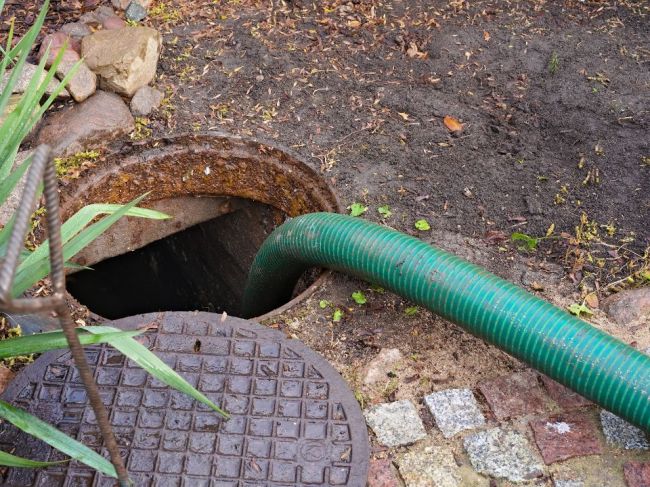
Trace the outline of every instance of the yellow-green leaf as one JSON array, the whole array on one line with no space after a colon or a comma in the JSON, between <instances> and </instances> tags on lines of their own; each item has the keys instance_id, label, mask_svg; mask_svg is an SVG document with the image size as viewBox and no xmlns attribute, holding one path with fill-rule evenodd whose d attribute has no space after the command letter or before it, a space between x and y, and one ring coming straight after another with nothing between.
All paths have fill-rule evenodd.
<instances>
[{"instance_id":1,"label":"yellow-green leaf","mask_svg":"<svg viewBox=\"0 0 650 487\"><path fill-rule=\"evenodd\" d=\"M363 205L363 204L356 202L351 204L348 208L350 211L350 215L354 217L356 217L360 216L365 213L368 209L368 207Z\"/></svg>"},{"instance_id":2,"label":"yellow-green leaf","mask_svg":"<svg viewBox=\"0 0 650 487\"><path fill-rule=\"evenodd\" d=\"M415 222L415 228L418 230L423 231L427 231L431 228L427 220L423 219L421 219Z\"/></svg>"}]
</instances>

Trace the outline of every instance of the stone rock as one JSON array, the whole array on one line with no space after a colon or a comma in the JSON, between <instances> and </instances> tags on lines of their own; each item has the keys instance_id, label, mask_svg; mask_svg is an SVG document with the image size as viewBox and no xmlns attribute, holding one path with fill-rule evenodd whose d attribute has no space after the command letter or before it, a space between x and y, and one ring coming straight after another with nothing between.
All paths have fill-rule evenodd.
<instances>
[{"instance_id":1,"label":"stone rock","mask_svg":"<svg viewBox=\"0 0 650 487\"><path fill-rule=\"evenodd\" d=\"M542 215L544 212L541 203L537 198L533 196L528 195L524 198L526 203L528 212L532 215Z\"/></svg>"},{"instance_id":2,"label":"stone rock","mask_svg":"<svg viewBox=\"0 0 650 487\"><path fill-rule=\"evenodd\" d=\"M81 151L90 146L100 145L114 139L132 132L135 127L134 120L128 108L119 96L98 90L94 95L81 103L56 113L46 119L44 125L38 134L37 143L47 143L51 145L55 154L64 157Z\"/></svg>"},{"instance_id":3,"label":"stone rock","mask_svg":"<svg viewBox=\"0 0 650 487\"><path fill-rule=\"evenodd\" d=\"M37 57L39 61L48 53L48 57L46 61L46 67L51 66L58 54L60 49L67 44L67 47L62 57L63 60L79 60L79 43L74 41L71 37L64 33L59 31L45 36L38 52Z\"/></svg>"},{"instance_id":4,"label":"stone rock","mask_svg":"<svg viewBox=\"0 0 650 487\"><path fill-rule=\"evenodd\" d=\"M38 71L38 66L30 63L25 63L18 79L14 86L12 93L17 94L24 93L26 89L27 89L32 78L36 76ZM48 95L52 94L56 89L59 83L54 79L49 82L45 92ZM8 81L11 71L8 71L4 76L0 85L0 93L4 89ZM70 98L68 91L64 88L58 96L58 98ZM40 77L41 83L47 74L43 70Z\"/></svg>"},{"instance_id":5,"label":"stone rock","mask_svg":"<svg viewBox=\"0 0 650 487\"><path fill-rule=\"evenodd\" d=\"M4 226L11 218L20 203L25 182L25 175L17 183L13 190L2 204L0 207L0 225ZM29 150L27 151L22 151L18 152L14 161L14 168L23 163L34 151Z\"/></svg>"},{"instance_id":6,"label":"stone rock","mask_svg":"<svg viewBox=\"0 0 650 487\"><path fill-rule=\"evenodd\" d=\"M485 419L471 390L467 389L449 389L430 394L423 399L425 403L434 417L436 424L446 438L449 438L464 430L476 428L485 425Z\"/></svg>"},{"instance_id":7,"label":"stone rock","mask_svg":"<svg viewBox=\"0 0 650 487\"><path fill-rule=\"evenodd\" d=\"M101 6L96 9L90 12L85 13L80 17L79 22L83 23L87 25L100 26L104 27L103 25L106 20L110 18L119 18L115 13L111 7L105 6Z\"/></svg>"},{"instance_id":8,"label":"stone rock","mask_svg":"<svg viewBox=\"0 0 650 487\"><path fill-rule=\"evenodd\" d=\"M547 397L539 384L537 373L531 370L521 372L478 383L479 389L486 399L497 419L503 420L544 411L547 406L546 401Z\"/></svg>"},{"instance_id":9,"label":"stone rock","mask_svg":"<svg viewBox=\"0 0 650 487\"><path fill-rule=\"evenodd\" d=\"M628 487L646 487L650 486L650 462L629 462L624 465L624 474Z\"/></svg>"},{"instance_id":10,"label":"stone rock","mask_svg":"<svg viewBox=\"0 0 650 487\"><path fill-rule=\"evenodd\" d=\"M625 290L608 297L603 302L601 307L613 321L621 325L626 325L650 317L650 287L641 287L641 288Z\"/></svg>"},{"instance_id":11,"label":"stone rock","mask_svg":"<svg viewBox=\"0 0 650 487\"><path fill-rule=\"evenodd\" d=\"M603 430L607 443L625 449L646 450L650 449L650 443L647 437L643 431L607 410L601 410L600 417Z\"/></svg>"},{"instance_id":12,"label":"stone rock","mask_svg":"<svg viewBox=\"0 0 650 487\"><path fill-rule=\"evenodd\" d=\"M87 66L85 62L81 62L77 67L76 71L68 81L66 85L67 90L76 102L82 102L96 92L97 80L96 76ZM68 59L66 58L61 61L57 67L56 72L57 77L61 80L68 74L78 60Z\"/></svg>"},{"instance_id":13,"label":"stone rock","mask_svg":"<svg viewBox=\"0 0 650 487\"><path fill-rule=\"evenodd\" d=\"M111 2L114 8L125 10L127 9L132 0L112 0ZM139 4L146 9L150 6L152 0L138 0Z\"/></svg>"},{"instance_id":14,"label":"stone rock","mask_svg":"<svg viewBox=\"0 0 650 487\"><path fill-rule=\"evenodd\" d=\"M138 1L133 0L129 4L126 10L125 15L128 20L138 22L143 20L147 15L147 9L142 6Z\"/></svg>"},{"instance_id":15,"label":"stone rock","mask_svg":"<svg viewBox=\"0 0 650 487\"><path fill-rule=\"evenodd\" d=\"M54 331L60 329L60 323L58 319L50 315L38 314L12 314L6 316L12 328L13 327L20 327L22 331L22 335L28 335L50 331Z\"/></svg>"},{"instance_id":16,"label":"stone rock","mask_svg":"<svg viewBox=\"0 0 650 487\"><path fill-rule=\"evenodd\" d=\"M366 372L362 383L366 386L371 387L379 383L385 382L388 378L387 373L390 372L392 367L400 361L403 357L399 349L382 349L377 356L372 359L368 364L366 368Z\"/></svg>"},{"instance_id":17,"label":"stone rock","mask_svg":"<svg viewBox=\"0 0 650 487\"><path fill-rule=\"evenodd\" d=\"M544 474L544 467L524 435L519 432L495 428L468 435L464 439L464 447L468 454L471 464L477 472L498 478L504 478L514 482L530 480L540 477Z\"/></svg>"},{"instance_id":18,"label":"stone rock","mask_svg":"<svg viewBox=\"0 0 650 487\"><path fill-rule=\"evenodd\" d=\"M100 87L131 97L137 89L150 83L155 76L161 45L161 36L156 30L146 27L128 27L123 29L98 31L82 39L82 53L89 68L100 77Z\"/></svg>"},{"instance_id":19,"label":"stone rock","mask_svg":"<svg viewBox=\"0 0 650 487\"><path fill-rule=\"evenodd\" d=\"M592 403L584 397L553 380L545 375L541 375L541 379L550 397L564 409L569 410L591 405Z\"/></svg>"},{"instance_id":20,"label":"stone rock","mask_svg":"<svg viewBox=\"0 0 650 487\"><path fill-rule=\"evenodd\" d=\"M10 95L6 106L5 107L4 112L0 113L0 125L2 125L8 116L16 107L20 101L22 95L15 94Z\"/></svg>"},{"instance_id":21,"label":"stone rock","mask_svg":"<svg viewBox=\"0 0 650 487\"><path fill-rule=\"evenodd\" d=\"M159 107L165 95L160 91L149 86L143 86L136 91L131 101L130 106L132 113L136 116L147 116L154 110Z\"/></svg>"},{"instance_id":22,"label":"stone rock","mask_svg":"<svg viewBox=\"0 0 650 487\"><path fill-rule=\"evenodd\" d=\"M578 456L601 454L603 449L596 427L589 414L583 413L570 413L529 422L544 462L548 465L555 462Z\"/></svg>"},{"instance_id":23,"label":"stone rock","mask_svg":"<svg viewBox=\"0 0 650 487\"><path fill-rule=\"evenodd\" d=\"M425 437L426 433L424 426L413 403L407 400L403 400L390 403L386 403L375 406L363 412L369 426L375 433L379 442L383 445L390 447L406 445L413 443Z\"/></svg>"},{"instance_id":24,"label":"stone rock","mask_svg":"<svg viewBox=\"0 0 650 487\"><path fill-rule=\"evenodd\" d=\"M102 23L102 27L106 30L115 30L124 28L128 25L124 20L116 16L112 16L105 19Z\"/></svg>"},{"instance_id":25,"label":"stone rock","mask_svg":"<svg viewBox=\"0 0 650 487\"><path fill-rule=\"evenodd\" d=\"M427 487L431 486L442 487L455 487L463 485L457 464L451 451L443 447L428 446L422 449L410 451L398 456L396 460L400 473L407 487Z\"/></svg>"},{"instance_id":26,"label":"stone rock","mask_svg":"<svg viewBox=\"0 0 650 487\"><path fill-rule=\"evenodd\" d=\"M584 483L582 480L564 479L560 480L556 480L554 479L553 483L553 487L584 487Z\"/></svg>"},{"instance_id":27,"label":"stone rock","mask_svg":"<svg viewBox=\"0 0 650 487\"><path fill-rule=\"evenodd\" d=\"M391 461L387 459L371 459L369 465L367 487L400 487L400 484L394 473Z\"/></svg>"},{"instance_id":28,"label":"stone rock","mask_svg":"<svg viewBox=\"0 0 650 487\"><path fill-rule=\"evenodd\" d=\"M80 39L92 33L92 30L85 24L81 22L74 22L65 24L61 28L61 32L62 32L72 38Z\"/></svg>"}]
</instances>

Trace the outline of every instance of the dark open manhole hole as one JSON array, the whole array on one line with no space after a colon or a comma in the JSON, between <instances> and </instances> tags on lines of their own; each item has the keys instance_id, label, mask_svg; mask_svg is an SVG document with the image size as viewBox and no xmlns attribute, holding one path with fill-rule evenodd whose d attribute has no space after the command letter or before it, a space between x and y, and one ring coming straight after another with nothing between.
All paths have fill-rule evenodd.
<instances>
[{"instance_id":1,"label":"dark open manhole hole","mask_svg":"<svg viewBox=\"0 0 650 487\"><path fill-rule=\"evenodd\" d=\"M339 211L339 205L331 189L316 172L288 153L253 141L215 135L196 135L157 140L108 157L104 165L94 168L88 176L71 182L62 195L66 216L90 202L126 202L146 192L151 192L142 206L161 210L173 216L170 221L155 221L132 218L123 219L79 255L74 261L95 269L73 272L68 277L69 293L96 314L111 319L149 312L196 310L240 315L240 305L244 284L252 261L259 247L272 230L288 217L316 211ZM320 274L314 272L303 277L294 295L299 299Z\"/></svg>"},{"instance_id":2,"label":"dark open manhole hole","mask_svg":"<svg viewBox=\"0 0 650 487\"><path fill-rule=\"evenodd\" d=\"M323 486L344 485L358 487L365 486L369 452L366 426L358 404L342 378L326 361L297 340L288 340L281 333L244 320L207 313L176 312L124 318L111 324L122 329L132 329L156 323L158 328L143 335L149 347L186 379L232 415L228 421L198 403L156 381L109 346L89 347L87 353L130 474L137 486L231 487L316 485ZM46 353L22 371L1 397L45 420L89 446L100 449L99 430L68 351ZM116 482L74 461L43 469L9 469L5 471L2 485L21 486L113 486ZM4 423L0 427L0 449L37 460L62 460L62 456L45 444Z\"/></svg>"}]
</instances>

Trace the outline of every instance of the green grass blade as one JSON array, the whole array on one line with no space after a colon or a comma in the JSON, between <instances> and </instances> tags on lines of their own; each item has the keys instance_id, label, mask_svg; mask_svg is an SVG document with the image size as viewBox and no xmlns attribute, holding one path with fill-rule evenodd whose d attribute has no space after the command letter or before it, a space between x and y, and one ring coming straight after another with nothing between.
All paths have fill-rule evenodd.
<instances>
[{"instance_id":1,"label":"green grass blade","mask_svg":"<svg viewBox=\"0 0 650 487\"><path fill-rule=\"evenodd\" d=\"M90 212L84 212L85 208L79 211L84 213L82 217L76 218L79 212L63 224L62 229L64 259L68 261L105 231L122 216L141 216L159 219L169 217L157 211L140 208L133 208L149 193L147 193L125 205L89 205L93 207ZM14 296L20 295L36 282L46 276L49 271L49 242L45 242L20 264L17 271L13 290ZM86 224L99 214L103 214L108 212L108 216L88 227L82 229L83 225L78 224Z\"/></svg>"},{"instance_id":2,"label":"green grass blade","mask_svg":"<svg viewBox=\"0 0 650 487\"><path fill-rule=\"evenodd\" d=\"M18 182L22 177L31 162L31 156L19 166L7 177L1 180L0 181L0 205L4 203L11 193Z\"/></svg>"},{"instance_id":3,"label":"green grass blade","mask_svg":"<svg viewBox=\"0 0 650 487\"><path fill-rule=\"evenodd\" d=\"M2 53L2 58L0 61L0 79L4 80L4 75L7 67L11 59L6 51L3 48ZM10 23L9 31L7 35L7 51L11 50L11 44L13 40L14 26L14 20L12 19ZM0 106L0 113L4 113L4 107ZM0 6L0 13L2 9Z\"/></svg>"},{"instance_id":4,"label":"green grass blade","mask_svg":"<svg viewBox=\"0 0 650 487\"><path fill-rule=\"evenodd\" d=\"M213 403L204 395L193 387L153 353L144 346L133 339L126 338L112 340L109 344L121 352L128 358L137 364L158 380L181 392L186 394L211 408L228 419L229 415ZM118 329L111 327L102 327L108 330L119 331ZM98 330L88 330L92 333L98 333Z\"/></svg>"},{"instance_id":5,"label":"green grass blade","mask_svg":"<svg viewBox=\"0 0 650 487\"><path fill-rule=\"evenodd\" d=\"M11 338L0 341L0 359L46 352L51 350L64 349L68 347L67 341L62 331L53 331L39 334L29 335ZM101 329L104 327L96 327L100 333L91 333L90 329L95 327L76 328L77 334L82 345L90 345L102 343L110 343L114 340L132 338L142 333L140 330L132 331L105 331Z\"/></svg>"},{"instance_id":6,"label":"green grass blade","mask_svg":"<svg viewBox=\"0 0 650 487\"><path fill-rule=\"evenodd\" d=\"M62 238L63 245L67 244L74 236L78 234L92 221L97 217L101 215L112 215L121 210L125 205L113 204L92 204L84 207L64 222L61 228ZM144 208L130 207L124 216L140 217L159 220L171 218L170 216L158 211ZM22 265L28 266L37 260L49 256L49 244L46 240L41 246L33 252L30 260L25 260ZM147 193L140 198L146 197ZM136 204L140 201L139 199Z\"/></svg>"},{"instance_id":7,"label":"green grass blade","mask_svg":"<svg viewBox=\"0 0 650 487\"><path fill-rule=\"evenodd\" d=\"M44 112L48 109L75 74L79 67L83 62L82 60L78 60L70 69L61 80L40 108L36 110L33 116L35 120L32 121L32 124L36 123L42 116ZM50 73L53 75L60 61L61 52L43 80L43 82L48 81L48 84L43 85L43 94L44 94L51 78Z\"/></svg>"},{"instance_id":8,"label":"green grass blade","mask_svg":"<svg viewBox=\"0 0 650 487\"><path fill-rule=\"evenodd\" d=\"M36 37L40 31L44 22L49 6L50 1L46 0L40 10L39 15L34 22L28 32L29 33L33 30L37 31L34 37L26 35L21 38L14 47L9 50L8 55L11 59L15 59L23 50L31 51Z\"/></svg>"},{"instance_id":9,"label":"green grass blade","mask_svg":"<svg viewBox=\"0 0 650 487\"><path fill-rule=\"evenodd\" d=\"M64 87L60 82L54 92L43 106L39 106L39 102L44 95L50 82L54 77L56 69L62 58L65 50L65 45L58 53L56 58L49 70L45 72L45 63L48 57L49 49L38 64L35 74L30 80L29 84L16 107L10 115L14 116L8 124L9 116L0 129L0 160L4 162L0 169L0 176L5 177L11 168L7 161L13 160L10 156L11 152L15 152L22 141L52 102ZM12 72L12 76L22 69L22 65L17 65Z\"/></svg>"},{"instance_id":10,"label":"green grass blade","mask_svg":"<svg viewBox=\"0 0 650 487\"><path fill-rule=\"evenodd\" d=\"M27 459L20 457L1 451L0 452L0 465L9 467L30 468L40 468L58 464L65 462L68 460L52 462L36 461Z\"/></svg>"},{"instance_id":11,"label":"green grass blade","mask_svg":"<svg viewBox=\"0 0 650 487\"><path fill-rule=\"evenodd\" d=\"M0 257L4 256L6 249L11 233L15 219L15 212L9 220L5 225L0 231Z\"/></svg>"},{"instance_id":12,"label":"green grass blade","mask_svg":"<svg viewBox=\"0 0 650 487\"><path fill-rule=\"evenodd\" d=\"M41 440L60 451L73 458L103 473L112 477L117 477L114 467L110 462L97 453L50 425L44 422L38 418L3 401L0 401L0 416L10 422L23 431Z\"/></svg>"},{"instance_id":13,"label":"green grass blade","mask_svg":"<svg viewBox=\"0 0 650 487\"><path fill-rule=\"evenodd\" d=\"M16 55L18 59L9 78L7 86L0 94L0 107L5 107L8 99L19 77L30 51L43 24L49 5L49 0L46 0L43 5L34 23L15 48L10 51L8 55L12 60Z\"/></svg>"},{"instance_id":14,"label":"green grass blade","mask_svg":"<svg viewBox=\"0 0 650 487\"><path fill-rule=\"evenodd\" d=\"M65 269L66 268L78 270L93 270L93 268L75 263L73 262L68 261L64 262L64 264Z\"/></svg>"},{"instance_id":15,"label":"green grass blade","mask_svg":"<svg viewBox=\"0 0 650 487\"><path fill-rule=\"evenodd\" d=\"M77 212L62 225L62 238L65 245L72 237L81 231L84 227L98 216L105 214L113 214L121 209L124 205L116 204L92 204L84 207ZM168 215L158 211L144 208L132 207L124 216L128 216L160 220L172 218Z\"/></svg>"}]
</instances>

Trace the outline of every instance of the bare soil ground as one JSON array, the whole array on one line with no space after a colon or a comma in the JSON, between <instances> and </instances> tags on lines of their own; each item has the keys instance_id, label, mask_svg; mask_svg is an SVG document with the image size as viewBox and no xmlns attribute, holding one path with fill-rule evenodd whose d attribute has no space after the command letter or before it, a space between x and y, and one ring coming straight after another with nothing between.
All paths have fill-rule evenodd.
<instances>
[{"instance_id":1,"label":"bare soil ground","mask_svg":"<svg viewBox=\"0 0 650 487\"><path fill-rule=\"evenodd\" d=\"M519 245L505 245L515 231L529 236L541 254L563 265L572 281L590 291L616 287L631 276L634 285L647 281L650 202L650 96L650 6L645 0L601 1L563 0L400 1L338 0L310 3L303 0L154 0L147 23L163 31L165 44L156 85L168 94L158 115L138 123L140 135L216 130L259 138L292 149L330 180L345 205L358 201L368 208L365 218L382 220L376 208L387 205L392 214L384 223L415 234L414 221L425 217L434 229L456 232L511 249ZM44 30L55 31L66 21L75 21L82 11L109 1L53 0ZM18 36L34 21L37 4L8 1L0 27L0 35L5 35L13 15ZM442 121L446 115L462 122L462 131L451 132Z\"/></svg>"},{"instance_id":2,"label":"bare soil ground","mask_svg":"<svg viewBox=\"0 0 650 487\"><path fill-rule=\"evenodd\" d=\"M499 242L515 231L542 238L553 224L553 234L541 246L565 265L577 283L588 273L602 284L618 280L644 265L643 253L650 242L650 159L650 98L650 43L647 2L501 1L284 2L176 2L159 3L151 21L165 31L166 51L162 59L159 83L171 94L162 116L153 122L156 133L214 129L267 139L295 150L331 180L345 205L358 201L369 207L366 218L379 219L377 207L388 204L393 214L387 224L412 233L414 220L426 217L434 228ZM442 122L444 116L453 116L465 125L461 133L451 133Z\"/></svg>"},{"instance_id":3,"label":"bare soil ground","mask_svg":"<svg viewBox=\"0 0 650 487\"><path fill-rule=\"evenodd\" d=\"M167 93L159 114L143 122L158 136L172 133L217 130L258 138L292 149L330 181L346 206L356 201L369 208L363 216L414 234L480 264L563 307L622 284L641 285L647 278L650 220L650 6L645 0L611 1L548 0L400 1L167 0L154 2L148 23L163 31L165 44L156 85ZM524 368L518 361L423 310L407 311L411 305L391 294L372 290L367 284L335 275L312 298L265 323L298 337L332 361L351 384L363 404L405 398L419 400L430 391L455 387L475 388L478 381ZM361 387L363 368L381 348L399 347L409 362L377 391ZM596 477L618 471L606 485L623 485L620 465L626 458L614 453L600 457L599 464L566 463L554 469L590 469ZM592 322L639 348L650 347L650 329L627 330L613 327L596 308ZM71 2L54 2L48 26L51 31L78 15ZM516 231L536 238L529 252L520 252L509 238ZM448 115L464 124L461 132L451 132L442 121ZM413 222L424 217L432 226L431 232L416 232ZM369 301L360 307L349 296L362 290ZM377 209L386 204L393 215L383 218ZM24 4L9 1L19 19ZM336 308L344 312L340 322L331 320Z\"/></svg>"}]
</instances>

